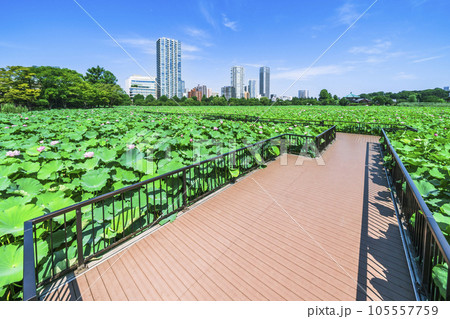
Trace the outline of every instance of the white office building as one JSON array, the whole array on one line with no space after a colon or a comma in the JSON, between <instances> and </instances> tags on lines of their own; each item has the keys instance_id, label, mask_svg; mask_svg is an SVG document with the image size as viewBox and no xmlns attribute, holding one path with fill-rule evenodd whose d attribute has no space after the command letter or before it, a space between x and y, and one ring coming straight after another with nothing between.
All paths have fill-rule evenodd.
<instances>
[{"instance_id":1,"label":"white office building","mask_svg":"<svg viewBox=\"0 0 450 319\"><path fill-rule=\"evenodd\" d=\"M235 88L235 98L240 98L244 97L244 68L241 66L233 66L231 69L231 86Z\"/></svg>"},{"instance_id":2,"label":"white office building","mask_svg":"<svg viewBox=\"0 0 450 319\"><path fill-rule=\"evenodd\" d=\"M183 92L181 76L181 43L180 41L163 37L157 40L156 44L157 60L157 64L156 68L157 72L156 80L158 84L157 87L157 94L158 98L164 95L170 98L177 95L180 99L183 95Z\"/></svg>"},{"instance_id":3,"label":"white office building","mask_svg":"<svg viewBox=\"0 0 450 319\"><path fill-rule=\"evenodd\" d=\"M128 95L132 98L139 94L144 96L144 98L151 95L156 98L156 81L155 77L137 75L133 75L126 79L125 84L125 89Z\"/></svg>"}]
</instances>

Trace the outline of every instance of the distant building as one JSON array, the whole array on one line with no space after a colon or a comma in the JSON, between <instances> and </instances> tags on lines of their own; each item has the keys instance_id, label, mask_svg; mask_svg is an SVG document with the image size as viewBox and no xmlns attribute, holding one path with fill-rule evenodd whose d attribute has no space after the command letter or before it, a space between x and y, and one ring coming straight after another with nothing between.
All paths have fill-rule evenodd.
<instances>
[{"instance_id":1,"label":"distant building","mask_svg":"<svg viewBox=\"0 0 450 319\"><path fill-rule=\"evenodd\" d=\"M204 96L207 97L208 97L208 90L206 86L207 85L200 85L199 83L199 85L188 92L188 98L195 96L197 97L197 100L201 101Z\"/></svg>"},{"instance_id":2,"label":"distant building","mask_svg":"<svg viewBox=\"0 0 450 319\"><path fill-rule=\"evenodd\" d=\"M278 98L282 100L284 101L288 101L287 100L291 101L292 100L292 96L282 96Z\"/></svg>"},{"instance_id":3,"label":"distant building","mask_svg":"<svg viewBox=\"0 0 450 319\"><path fill-rule=\"evenodd\" d=\"M298 98L308 99L310 98L309 91L310 90L299 90L298 93Z\"/></svg>"},{"instance_id":4,"label":"distant building","mask_svg":"<svg viewBox=\"0 0 450 319\"><path fill-rule=\"evenodd\" d=\"M272 94L270 95L270 99L272 102L276 102L277 98L277 95L276 94Z\"/></svg>"},{"instance_id":5,"label":"distant building","mask_svg":"<svg viewBox=\"0 0 450 319\"><path fill-rule=\"evenodd\" d=\"M234 86L226 86L221 88L221 96L224 96L227 100L231 98L236 96L236 90Z\"/></svg>"},{"instance_id":6,"label":"distant building","mask_svg":"<svg viewBox=\"0 0 450 319\"><path fill-rule=\"evenodd\" d=\"M250 79L248 83L248 90L250 98L256 98L256 80Z\"/></svg>"},{"instance_id":7,"label":"distant building","mask_svg":"<svg viewBox=\"0 0 450 319\"><path fill-rule=\"evenodd\" d=\"M343 97L345 98L351 103L357 103L357 99L358 101L361 97L358 95L356 95L351 92L351 93Z\"/></svg>"},{"instance_id":8,"label":"distant building","mask_svg":"<svg viewBox=\"0 0 450 319\"><path fill-rule=\"evenodd\" d=\"M372 103L372 101L368 99L364 98L359 97L361 96L356 95L351 92L349 95L343 97L345 98L351 103L368 104Z\"/></svg>"},{"instance_id":9,"label":"distant building","mask_svg":"<svg viewBox=\"0 0 450 319\"><path fill-rule=\"evenodd\" d=\"M449 86L447 86L443 88L445 91L450 91L450 90Z\"/></svg>"},{"instance_id":10,"label":"distant building","mask_svg":"<svg viewBox=\"0 0 450 319\"><path fill-rule=\"evenodd\" d=\"M235 98L240 98L244 97L244 68L241 66L233 66L231 69L231 86L235 88Z\"/></svg>"},{"instance_id":11,"label":"distant building","mask_svg":"<svg viewBox=\"0 0 450 319\"><path fill-rule=\"evenodd\" d=\"M270 98L270 68L268 67L262 67L260 68L259 79L259 85L260 89L259 91L260 95L266 97Z\"/></svg>"},{"instance_id":12,"label":"distant building","mask_svg":"<svg viewBox=\"0 0 450 319\"><path fill-rule=\"evenodd\" d=\"M156 78L148 76L132 75L125 81L125 89L128 95L132 98L138 94L145 96L151 95L156 98L157 91L156 86Z\"/></svg>"},{"instance_id":13,"label":"distant building","mask_svg":"<svg viewBox=\"0 0 450 319\"><path fill-rule=\"evenodd\" d=\"M170 98L174 96L182 97L183 95L181 75L181 43L180 41L163 37L157 40L156 44L157 66L156 65L157 74L156 79L158 84L157 91L157 96L158 98L164 95Z\"/></svg>"},{"instance_id":14,"label":"distant building","mask_svg":"<svg viewBox=\"0 0 450 319\"><path fill-rule=\"evenodd\" d=\"M213 94L212 89L208 88L207 92L207 96L208 98L212 96L213 96Z\"/></svg>"}]
</instances>

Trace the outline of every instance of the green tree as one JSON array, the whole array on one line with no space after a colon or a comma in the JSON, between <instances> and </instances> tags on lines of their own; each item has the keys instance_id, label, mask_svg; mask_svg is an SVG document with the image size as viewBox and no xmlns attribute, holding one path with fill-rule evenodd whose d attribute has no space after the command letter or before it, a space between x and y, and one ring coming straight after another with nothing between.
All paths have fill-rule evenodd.
<instances>
[{"instance_id":1,"label":"green tree","mask_svg":"<svg viewBox=\"0 0 450 319\"><path fill-rule=\"evenodd\" d=\"M12 103L16 105L22 105L31 106L34 101L39 97L41 91L38 87L34 74L31 68L19 66L9 66L5 68L0 68L0 103Z\"/></svg>"},{"instance_id":2,"label":"green tree","mask_svg":"<svg viewBox=\"0 0 450 319\"><path fill-rule=\"evenodd\" d=\"M326 102L331 99L332 99L332 95L325 89L322 89L320 92L319 97L319 101L322 102Z\"/></svg>"},{"instance_id":3,"label":"green tree","mask_svg":"<svg viewBox=\"0 0 450 319\"><path fill-rule=\"evenodd\" d=\"M344 106L346 106L350 104L349 100L348 100L345 98L341 98L339 101L339 105Z\"/></svg>"},{"instance_id":4,"label":"green tree","mask_svg":"<svg viewBox=\"0 0 450 319\"><path fill-rule=\"evenodd\" d=\"M102 83L103 84L115 84L117 83L117 79L112 72L106 70L102 67L98 66L96 67L92 67L88 69L84 78L86 81L92 84Z\"/></svg>"},{"instance_id":5,"label":"green tree","mask_svg":"<svg viewBox=\"0 0 450 319\"><path fill-rule=\"evenodd\" d=\"M417 95L413 94L411 94L408 98L408 102L412 102L413 103L417 102Z\"/></svg>"}]
</instances>

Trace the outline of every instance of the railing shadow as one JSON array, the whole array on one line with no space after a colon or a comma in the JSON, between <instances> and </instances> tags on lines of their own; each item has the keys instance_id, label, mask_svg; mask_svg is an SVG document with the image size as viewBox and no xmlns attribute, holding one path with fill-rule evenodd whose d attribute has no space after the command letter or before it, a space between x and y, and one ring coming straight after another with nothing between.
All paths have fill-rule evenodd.
<instances>
[{"instance_id":1,"label":"railing shadow","mask_svg":"<svg viewBox=\"0 0 450 319\"><path fill-rule=\"evenodd\" d=\"M50 292L42 297L42 300L47 301L83 301L81 294L78 284L76 280L73 280L63 285L52 291L52 287L50 285L49 290Z\"/></svg>"},{"instance_id":2,"label":"railing shadow","mask_svg":"<svg viewBox=\"0 0 450 319\"><path fill-rule=\"evenodd\" d=\"M379 229L377 220L395 217L395 212L391 204L390 193L386 190L379 190L376 185L387 188L387 182L383 173L379 144L367 142L366 147L363 201L358 275L357 279L358 287L355 300L362 301L369 300L367 290L382 300L415 300L408 274L397 270L406 266L406 260L402 248L400 254L391 252L395 246L401 247L401 240L398 228L393 224L389 224L387 229Z\"/></svg>"}]
</instances>

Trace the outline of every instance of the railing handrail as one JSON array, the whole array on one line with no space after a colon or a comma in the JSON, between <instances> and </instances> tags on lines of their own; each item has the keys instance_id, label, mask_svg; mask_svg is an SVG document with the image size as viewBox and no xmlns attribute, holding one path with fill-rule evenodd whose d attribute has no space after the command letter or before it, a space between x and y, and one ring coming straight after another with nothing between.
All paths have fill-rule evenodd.
<instances>
[{"instance_id":1,"label":"railing handrail","mask_svg":"<svg viewBox=\"0 0 450 319\"><path fill-rule=\"evenodd\" d=\"M434 217L432 213L428 207L419 191L414 182L400 158L391 143L384 129L382 129L383 136L387 145L390 149L406 180L412 191L413 195L419 206L424 216L426 221L429 225L431 230L432 236L435 238L436 242L443 253L443 256L446 262L450 265L450 245L443 234Z\"/></svg>"},{"instance_id":2,"label":"railing handrail","mask_svg":"<svg viewBox=\"0 0 450 319\"><path fill-rule=\"evenodd\" d=\"M280 135L263 140L257 142L223 154L186 166L174 170L128 186L119 189L108 193L97 196L50 213L42 215L30 220L33 224L62 215L63 214L74 210L78 208L84 207L127 192L138 188L169 176L171 176L186 170L193 168L229 155L258 145L287 135L313 139L317 138L313 136L285 133Z\"/></svg>"}]
</instances>

